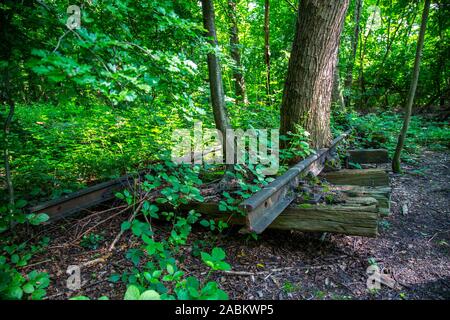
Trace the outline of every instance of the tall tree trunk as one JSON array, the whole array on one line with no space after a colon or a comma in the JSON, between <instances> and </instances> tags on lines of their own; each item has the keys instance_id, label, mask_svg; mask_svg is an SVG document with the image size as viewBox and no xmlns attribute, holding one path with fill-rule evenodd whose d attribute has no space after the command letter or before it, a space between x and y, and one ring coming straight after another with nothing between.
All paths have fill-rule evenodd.
<instances>
[{"instance_id":1,"label":"tall tree trunk","mask_svg":"<svg viewBox=\"0 0 450 320\"><path fill-rule=\"evenodd\" d=\"M264 23L264 55L266 67L266 91L267 101L270 105L271 85L270 87L271 75L271 64L270 59L271 55L270 48L270 0L265 0Z\"/></svg>"},{"instance_id":2,"label":"tall tree trunk","mask_svg":"<svg viewBox=\"0 0 450 320\"><path fill-rule=\"evenodd\" d=\"M230 123L226 111L222 75L219 59L213 52L209 52L207 56L209 80L210 84L210 90L214 117L216 128L225 134L226 130L230 128ZM215 17L213 1L211 0L202 0L203 21L204 27L207 31L207 36L211 45L215 48L217 48L218 44L215 26Z\"/></svg>"},{"instance_id":3,"label":"tall tree trunk","mask_svg":"<svg viewBox=\"0 0 450 320\"><path fill-rule=\"evenodd\" d=\"M331 139L330 118L330 110L333 79L340 37L349 0L330 1L326 0L301 0L299 6L296 32L288 68L287 78L285 84L281 109L281 134L285 135L289 132L295 132L295 125L300 125L310 133L311 143L314 148L322 148L329 144Z\"/></svg>"},{"instance_id":4,"label":"tall tree trunk","mask_svg":"<svg viewBox=\"0 0 450 320\"><path fill-rule=\"evenodd\" d=\"M353 70L356 57L357 48L359 39L360 27L361 14L363 2L363 0L356 0L354 15L354 22L355 24L352 38L351 39L351 55L347 67L346 73L346 77L344 85L347 93L345 97L345 104L348 108L350 106L351 98L351 92L353 80Z\"/></svg>"},{"instance_id":5,"label":"tall tree trunk","mask_svg":"<svg viewBox=\"0 0 450 320\"><path fill-rule=\"evenodd\" d=\"M246 92L246 87L245 80L242 69L240 48L239 47L239 39L237 19L236 8L236 0L229 0L228 3L230 26L230 43L231 57L234 61L235 66L233 68L233 76L235 83L235 93L238 100L242 102L246 105L248 104L248 100Z\"/></svg>"},{"instance_id":6,"label":"tall tree trunk","mask_svg":"<svg viewBox=\"0 0 450 320\"><path fill-rule=\"evenodd\" d=\"M404 119L403 126L399 135L397 144L392 164L392 168L395 173L401 173L401 165L400 161L405 139L409 125L415 93L417 87L420 67L420 63L424 41L427 20L428 18L430 4L430 0L425 0L425 3L422 15L421 27L420 28L415 57L414 68L411 81L410 88L407 100L405 107L405 114Z\"/></svg>"}]
</instances>

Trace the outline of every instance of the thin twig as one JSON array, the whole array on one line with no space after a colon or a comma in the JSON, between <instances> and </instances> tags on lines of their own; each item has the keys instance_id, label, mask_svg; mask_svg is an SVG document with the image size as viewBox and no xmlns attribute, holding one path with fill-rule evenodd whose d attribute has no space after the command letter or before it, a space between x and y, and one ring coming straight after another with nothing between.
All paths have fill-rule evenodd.
<instances>
[{"instance_id":1,"label":"thin twig","mask_svg":"<svg viewBox=\"0 0 450 320\"><path fill-rule=\"evenodd\" d=\"M117 235L111 244L108 250L108 251L112 251L122 235L123 235L124 231L121 227L121 229L120 231ZM142 200L137 208L129 218L128 221L129 222L131 223L134 220L136 216L140 211L143 205L144 201L143 202Z\"/></svg>"}]
</instances>

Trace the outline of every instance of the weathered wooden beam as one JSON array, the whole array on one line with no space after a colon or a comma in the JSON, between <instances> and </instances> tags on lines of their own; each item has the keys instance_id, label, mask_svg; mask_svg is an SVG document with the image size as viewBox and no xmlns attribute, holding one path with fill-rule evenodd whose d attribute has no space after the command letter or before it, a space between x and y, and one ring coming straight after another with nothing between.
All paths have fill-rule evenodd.
<instances>
[{"instance_id":1,"label":"weathered wooden beam","mask_svg":"<svg viewBox=\"0 0 450 320\"><path fill-rule=\"evenodd\" d=\"M304 232L327 232L369 237L376 237L378 233L378 215L377 200L369 197L361 197L359 198L353 198L345 203L337 205L323 205L325 204L302 206L289 206L267 227L269 229L294 230ZM220 220L224 220L237 225L245 224L245 218L239 214L232 214L224 212L219 212L217 203L200 203L187 205L184 209L193 209L214 219Z\"/></svg>"},{"instance_id":2,"label":"weathered wooden beam","mask_svg":"<svg viewBox=\"0 0 450 320\"><path fill-rule=\"evenodd\" d=\"M377 164L390 162L389 161L388 151L385 149L356 149L352 150L347 150L347 163L351 162L361 164Z\"/></svg>"},{"instance_id":3,"label":"weathered wooden beam","mask_svg":"<svg viewBox=\"0 0 450 320\"><path fill-rule=\"evenodd\" d=\"M343 170L331 172L323 173L321 176L325 178L329 182L333 184L340 185L348 185L371 186L389 186L389 177L388 173L384 170L380 169L343 169Z\"/></svg>"},{"instance_id":4,"label":"weathered wooden beam","mask_svg":"<svg viewBox=\"0 0 450 320\"><path fill-rule=\"evenodd\" d=\"M342 192L346 194L350 197L370 197L375 198L378 202L379 212L381 216L386 216L390 215L391 188L392 187L387 187L383 186L379 187L368 187L345 185L339 186L332 186L331 189Z\"/></svg>"},{"instance_id":5,"label":"weathered wooden beam","mask_svg":"<svg viewBox=\"0 0 450 320\"><path fill-rule=\"evenodd\" d=\"M306 174L310 172L315 175L319 174L323 167L328 157L334 157L336 145L346 137L349 133L345 133L333 140L329 148L318 150L316 154L312 155L289 169L289 170L266 186L263 189L241 203L240 208L247 213L247 231L259 233L263 232L290 204L296 198L295 189L299 183L301 174Z\"/></svg>"},{"instance_id":6,"label":"weathered wooden beam","mask_svg":"<svg viewBox=\"0 0 450 320\"><path fill-rule=\"evenodd\" d=\"M349 235L372 237L376 237L378 233L378 213L375 206L369 206L365 207L357 206L343 206L337 205L333 206L325 205L315 205L309 208L289 207L270 225L270 228L279 229L294 230L306 232L326 232L339 233Z\"/></svg>"}]
</instances>

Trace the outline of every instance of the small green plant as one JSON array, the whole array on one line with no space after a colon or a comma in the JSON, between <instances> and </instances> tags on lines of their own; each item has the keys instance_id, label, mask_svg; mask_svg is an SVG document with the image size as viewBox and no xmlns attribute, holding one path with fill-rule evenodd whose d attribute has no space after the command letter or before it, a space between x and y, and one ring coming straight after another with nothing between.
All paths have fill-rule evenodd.
<instances>
[{"instance_id":1,"label":"small green plant","mask_svg":"<svg viewBox=\"0 0 450 320\"><path fill-rule=\"evenodd\" d=\"M377 296L379 294L380 290L381 289L375 288L371 288L369 289L368 290L369 294L372 296Z\"/></svg>"},{"instance_id":2,"label":"small green plant","mask_svg":"<svg viewBox=\"0 0 450 320\"><path fill-rule=\"evenodd\" d=\"M315 299L322 300L326 297L327 293L326 295L326 292L320 290L316 290L318 291L315 291L314 295Z\"/></svg>"},{"instance_id":3,"label":"small green plant","mask_svg":"<svg viewBox=\"0 0 450 320\"><path fill-rule=\"evenodd\" d=\"M369 258L368 259L368 264L371 266L378 266L377 261L376 263L376 258L372 257L371 257Z\"/></svg>"},{"instance_id":4,"label":"small green plant","mask_svg":"<svg viewBox=\"0 0 450 320\"><path fill-rule=\"evenodd\" d=\"M280 136L280 140L284 141L289 147L281 150L280 151L280 159L283 162L288 162L293 159L300 158L305 158L315 151L309 146L309 133L302 127L297 125L295 128L295 133L291 132L286 136Z\"/></svg>"},{"instance_id":5,"label":"small green plant","mask_svg":"<svg viewBox=\"0 0 450 320\"><path fill-rule=\"evenodd\" d=\"M93 233L89 233L91 234L85 235L83 236L81 241L80 244L82 247L94 250L98 249L100 246L104 241L104 237L101 235Z\"/></svg>"},{"instance_id":6,"label":"small green plant","mask_svg":"<svg viewBox=\"0 0 450 320\"><path fill-rule=\"evenodd\" d=\"M335 201L334 195L332 194L326 194L325 197L325 202L328 204L333 204Z\"/></svg>"},{"instance_id":7,"label":"small green plant","mask_svg":"<svg viewBox=\"0 0 450 320\"><path fill-rule=\"evenodd\" d=\"M292 293L300 290L301 289L301 285L299 284L294 284L288 281L286 281L283 285L283 291L286 293Z\"/></svg>"}]
</instances>

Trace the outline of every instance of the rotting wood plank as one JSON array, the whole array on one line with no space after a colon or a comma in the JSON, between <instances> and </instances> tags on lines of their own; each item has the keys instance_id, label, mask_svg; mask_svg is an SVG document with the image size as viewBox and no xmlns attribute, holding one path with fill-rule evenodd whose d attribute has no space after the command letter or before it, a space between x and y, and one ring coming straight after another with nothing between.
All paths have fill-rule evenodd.
<instances>
[{"instance_id":1,"label":"rotting wood plank","mask_svg":"<svg viewBox=\"0 0 450 320\"><path fill-rule=\"evenodd\" d=\"M356 149L352 150L347 151L346 163L347 169L350 162L360 164L378 164L390 162L389 161L388 151L385 149Z\"/></svg>"},{"instance_id":2,"label":"rotting wood plank","mask_svg":"<svg viewBox=\"0 0 450 320\"><path fill-rule=\"evenodd\" d=\"M375 198L378 202L380 216L386 216L390 215L390 207L391 195L392 191L390 186L388 187L383 186L377 187L367 187L359 186L343 185L338 186L331 186L331 189L342 192L346 194L350 197L371 197Z\"/></svg>"},{"instance_id":3,"label":"rotting wood plank","mask_svg":"<svg viewBox=\"0 0 450 320\"><path fill-rule=\"evenodd\" d=\"M304 232L327 232L358 236L372 237L376 237L378 233L378 211L376 199L364 197L359 201L355 201L350 203L335 205L326 205L322 204L309 206L305 208L297 206L288 206L268 227L268 229L293 230ZM242 225L246 223L246 218L239 214L232 214L225 212L220 212L216 203L198 203L196 204L188 204L183 208L187 210L193 209L213 219L220 220L224 220L236 225Z\"/></svg>"},{"instance_id":4,"label":"rotting wood plank","mask_svg":"<svg viewBox=\"0 0 450 320\"><path fill-rule=\"evenodd\" d=\"M310 172L315 175L319 174L323 168L327 159L335 156L336 146L341 141L348 135L348 131L333 140L329 148L319 150L316 154L312 155L289 169L286 173L279 177L263 188L263 189L241 203L239 207L247 213L247 231L251 232L260 233L264 231L291 203L296 198L295 189L299 183L301 174L306 174Z\"/></svg>"},{"instance_id":5,"label":"rotting wood plank","mask_svg":"<svg viewBox=\"0 0 450 320\"><path fill-rule=\"evenodd\" d=\"M347 185L370 186L389 186L389 175L385 170L381 169L343 169L343 170L324 173L321 174L327 181L333 184L340 185Z\"/></svg>"}]
</instances>

